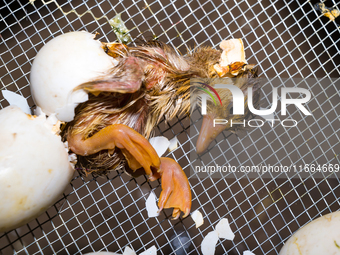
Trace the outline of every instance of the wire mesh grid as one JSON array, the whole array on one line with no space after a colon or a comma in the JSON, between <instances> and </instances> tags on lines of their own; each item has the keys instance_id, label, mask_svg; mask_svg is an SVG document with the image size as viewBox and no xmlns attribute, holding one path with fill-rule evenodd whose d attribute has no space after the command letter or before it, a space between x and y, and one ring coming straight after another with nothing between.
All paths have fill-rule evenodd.
<instances>
[{"instance_id":1,"label":"wire mesh grid","mask_svg":"<svg viewBox=\"0 0 340 255\"><path fill-rule=\"evenodd\" d=\"M203 165L215 164L221 161L236 166L266 163L287 165L316 163L339 164L339 71L340 59L339 52L340 30L338 20L333 21L322 15L315 7L313 1L188 1L184 0L164 1L50 1L7 1L0 7L1 59L0 71L1 88L13 91L26 97L31 107L35 106L29 91L29 75L32 62L39 49L48 41L64 32L82 30L100 33L98 39L113 42L116 38L107 21L120 12L132 38L156 38L176 48L183 53L198 46L209 45L217 48L222 39L243 38L248 62L258 64L261 77L298 78L314 78L318 81L308 84L313 96L306 108L313 113L313 117L305 117L295 108L288 108L288 115L299 119L297 128L253 128L242 134L222 133L202 156L195 157L195 161ZM311 173L304 177L296 173L293 177L283 174L270 176L271 178L243 176L233 174L201 175L193 172L193 161L190 155L194 150L202 116L196 111L198 122L182 117L169 123L161 122L155 132L170 138L177 136L180 147L167 155L178 161L188 175L193 197L192 210L200 209L206 222L197 230L191 217L172 221L170 210L165 210L156 218L148 218L144 203L152 189L159 196L161 189L159 182L148 182L146 177L132 178L118 171L99 177L75 175L64 194L56 204L35 220L15 230L0 234L0 254L79 254L100 250L122 253L125 246L131 246L138 254L153 245L158 249L157 254L201 254L200 245L205 235L213 230L220 218L228 218L236 239L232 241L219 239L216 248L216 254L240 254L247 249L257 254L278 254L283 244L296 230L315 218L339 209L340 183L337 174L323 174L319 176ZM264 107L271 103L271 86L263 86L262 91ZM329 0L324 3L330 8L338 8L338 3ZM0 96L1 109L9 104Z\"/></svg>"}]
</instances>

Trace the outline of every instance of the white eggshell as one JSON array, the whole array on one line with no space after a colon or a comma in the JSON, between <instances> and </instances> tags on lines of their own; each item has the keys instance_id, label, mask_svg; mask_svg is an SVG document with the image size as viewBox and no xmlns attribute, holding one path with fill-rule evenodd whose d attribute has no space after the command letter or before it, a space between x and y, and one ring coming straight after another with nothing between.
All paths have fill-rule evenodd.
<instances>
[{"instance_id":1,"label":"white eggshell","mask_svg":"<svg viewBox=\"0 0 340 255\"><path fill-rule=\"evenodd\" d=\"M65 121L71 121L74 117L74 109L78 104L87 100L88 96L85 91L81 90L73 92L74 88L83 83L91 81L104 74L118 62L107 55L101 47L101 43L93 39L94 35L84 31L66 33L55 38L50 41L40 49L33 63L30 76L31 86L31 92L36 105L40 107L45 114L50 115L56 112L58 120Z\"/></svg>"},{"instance_id":2,"label":"white eggshell","mask_svg":"<svg viewBox=\"0 0 340 255\"><path fill-rule=\"evenodd\" d=\"M128 246L126 246L124 250L123 255L136 255L135 251Z\"/></svg>"},{"instance_id":3,"label":"white eggshell","mask_svg":"<svg viewBox=\"0 0 340 255\"><path fill-rule=\"evenodd\" d=\"M221 238L229 240L233 240L235 236L235 235L231 229L229 223L228 219L226 218L222 218L216 226L216 231L218 234L219 238Z\"/></svg>"},{"instance_id":4,"label":"white eggshell","mask_svg":"<svg viewBox=\"0 0 340 255\"><path fill-rule=\"evenodd\" d=\"M176 136L170 140L169 143L170 143L169 146L169 150L170 152L178 148L178 140Z\"/></svg>"},{"instance_id":5,"label":"white eggshell","mask_svg":"<svg viewBox=\"0 0 340 255\"><path fill-rule=\"evenodd\" d=\"M198 210L195 210L195 211L191 213L191 217L194 221L196 225L196 228L201 227L199 226L203 225L204 221L202 213Z\"/></svg>"},{"instance_id":6,"label":"white eggshell","mask_svg":"<svg viewBox=\"0 0 340 255\"><path fill-rule=\"evenodd\" d=\"M31 114L31 111L26 99L22 96L11 91L7 90L1 90L3 97L7 100L10 105L14 105L19 107L22 111L28 114Z\"/></svg>"},{"instance_id":7,"label":"white eggshell","mask_svg":"<svg viewBox=\"0 0 340 255\"><path fill-rule=\"evenodd\" d=\"M74 170L68 160L68 154L64 147L60 137L52 133L44 124L44 118L36 118L23 112L17 106L10 106L0 110L0 193L1 197L0 210L0 232L8 231L25 224L34 219L55 203L69 183L73 175Z\"/></svg>"},{"instance_id":8,"label":"white eggshell","mask_svg":"<svg viewBox=\"0 0 340 255\"><path fill-rule=\"evenodd\" d=\"M166 137L162 136L156 136L158 137L153 137L149 139L149 143L152 145L156 152L159 157L163 156L163 155L166 151L168 148L170 144L170 142Z\"/></svg>"},{"instance_id":9,"label":"white eggshell","mask_svg":"<svg viewBox=\"0 0 340 255\"><path fill-rule=\"evenodd\" d=\"M280 251L279 255L318 255L325 254L340 255L340 210L323 216L316 219L312 221L300 229L291 236Z\"/></svg>"},{"instance_id":10,"label":"white eggshell","mask_svg":"<svg viewBox=\"0 0 340 255\"><path fill-rule=\"evenodd\" d=\"M157 217L159 214L158 209L159 211L159 209L157 205L156 198L157 200L156 196L153 191L152 191L149 196L145 203L148 215L148 217Z\"/></svg>"},{"instance_id":11,"label":"white eggshell","mask_svg":"<svg viewBox=\"0 0 340 255\"><path fill-rule=\"evenodd\" d=\"M215 253L216 245L218 241L218 233L215 231L211 231L205 236L201 244L201 250L203 255L214 255Z\"/></svg>"},{"instance_id":12,"label":"white eggshell","mask_svg":"<svg viewBox=\"0 0 340 255\"><path fill-rule=\"evenodd\" d=\"M243 255L255 255L253 252L249 251L243 251Z\"/></svg>"},{"instance_id":13,"label":"white eggshell","mask_svg":"<svg viewBox=\"0 0 340 255\"><path fill-rule=\"evenodd\" d=\"M145 251L139 254L140 255L157 255L157 249L154 245L152 246Z\"/></svg>"}]
</instances>

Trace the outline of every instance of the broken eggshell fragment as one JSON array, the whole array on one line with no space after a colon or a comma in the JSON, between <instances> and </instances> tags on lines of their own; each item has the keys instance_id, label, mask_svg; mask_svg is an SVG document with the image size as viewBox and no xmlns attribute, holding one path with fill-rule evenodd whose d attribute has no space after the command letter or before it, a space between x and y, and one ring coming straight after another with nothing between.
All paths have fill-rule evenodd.
<instances>
[{"instance_id":1,"label":"broken eggshell fragment","mask_svg":"<svg viewBox=\"0 0 340 255\"><path fill-rule=\"evenodd\" d=\"M94 39L95 35L84 31L79 31L75 32L69 32L61 35L53 39L41 48L34 60L31 70L30 78L31 86L31 93L36 105L40 107L45 114L50 115L55 113L57 118L62 121L68 122L73 120L75 107L80 103L88 100L88 96L86 92L82 90L73 90L80 84L94 80L108 72L112 66L116 65L117 61L105 53L102 47L102 43Z\"/></svg>"},{"instance_id":2,"label":"broken eggshell fragment","mask_svg":"<svg viewBox=\"0 0 340 255\"><path fill-rule=\"evenodd\" d=\"M25 224L37 217L44 212L55 203L71 180L74 170L72 166L69 162L68 155L60 136L54 134L45 124L45 119L24 113L21 109L16 106L9 106L0 111L0 179L0 192L1 196L0 211L0 232L12 230Z\"/></svg>"},{"instance_id":3,"label":"broken eggshell fragment","mask_svg":"<svg viewBox=\"0 0 340 255\"><path fill-rule=\"evenodd\" d=\"M215 230L218 234L219 238L223 238L229 240L233 240L235 236L235 235L231 229L229 223L228 219L226 218L222 218L216 226L216 230Z\"/></svg>"},{"instance_id":4,"label":"broken eggshell fragment","mask_svg":"<svg viewBox=\"0 0 340 255\"><path fill-rule=\"evenodd\" d=\"M253 67L253 65L247 66L247 62L245 56L243 41L240 39L231 39L227 40L223 40L220 44L220 47L223 51L221 55L220 62L214 65L215 70L220 77L226 77L226 75L232 77L237 76L241 70L245 69L249 69Z\"/></svg>"},{"instance_id":5,"label":"broken eggshell fragment","mask_svg":"<svg viewBox=\"0 0 340 255\"><path fill-rule=\"evenodd\" d=\"M191 216L194 221L196 225L196 228L201 227L199 226L203 225L204 221L202 213L198 210L195 210L195 211L191 213Z\"/></svg>"},{"instance_id":6,"label":"broken eggshell fragment","mask_svg":"<svg viewBox=\"0 0 340 255\"><path fill-rule=\"evenodd\" d=\"M149 139L149 143L152 145L156 152L159 157L163 156L167 149L169 148L170 142L166 137L162 136L156 136L158 137L153 137Z\"/></svg>"},{"instance_id":7,"label":"broken eggshell fragment","mask_svg":"<svg viewBox=\"0 0 340 255\"><path fill-rule=\"evenodd\" d=\"M148 216L149 217L157 217L159 214L159 209L157 205L156 200L157 199L155 193L152 191L151 191L149 196L145 203Z\"/></svg>"},{"instance_id":8,"label":"broken eggshell fragment","mask_svg":"<svg viewBox=\"0 0 340 255\"><path fill-rule=\"evenodd\" d=\"M218 241L219 237L218 238L218 233L215 231L211 231L205 236L201 244L201 251L203 255L214 255L215 253L216 245Z\"/></svg>"},{"instance_id":9,"label":"broken eggshell fragment","mask_svg":"<svg viewBox=\"0 0 340 255\"><path fill-rule=\"evenodd\" d=\"M24 112L28 114L31 114L31 111L26 99L22 96L11 91L7 90L3 90L1 91L3 96L7 101L10 105L14 105L18 107Z\"/></svg>"}]
</instances>

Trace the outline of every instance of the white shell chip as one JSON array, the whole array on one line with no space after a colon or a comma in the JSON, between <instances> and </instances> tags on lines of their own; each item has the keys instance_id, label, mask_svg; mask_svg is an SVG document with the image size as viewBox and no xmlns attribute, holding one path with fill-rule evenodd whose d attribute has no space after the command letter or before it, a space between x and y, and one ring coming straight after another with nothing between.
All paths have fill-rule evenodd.
<instances>
[{"instance_id":1,"label":"white shell chip","mask_svg":"<svg viewBox=\"0 0 340 255\"><path fill-rule=\"evenodd\" d=\"M7 90L3 90L1 91L3 96L8 102L11 105L19 107L22 111L28 114L31 114L31 111L26 99L22 96L11 91Z\"/></svg>"},{"instance_id":2,"label":"white shell chip","mask_svg":"<svg viewBox=\"0 0 340 255\"><path fill-rule=\"evenodd\" d=\"M203 255L214 255L215 253L216 245L218 241L219 238L217 232L215 231L211 231L205 236L201 244L201 250Z\"/></svg>"},{"instance_id":3,"label":"white shell chip","mask_svg":"<svg viewBox=\"0 0 340 255\"><path fill-rule=\"evenodd\" d=\"M133 250L128 246L126 246L124 250L123 255L136 255L135 251Z\"/></svg>"},{"instance_id":4,"label":"white shell chip","mask_svg":"<svg viewBox=\"0 0 340 255\"><path fill-rule=\"evenodd\" d=\"M253 252L249 251L245 251L244 250L243 255L255 255Z\"/></svg>"},{"instance_id":5,"label":"white shell chip","mask_svg":"<svg viewBox=\"0 0 340 255\"><path fill-rule=\"evenodd\" d=\"M157 206L156 200L156 196L153 191L152 191L149 196L145 203L148 215L148 217L157 217L159 214L158 210L160 209Z\"/></svg>"},{"instance_id":6,"label":"white shell chip","mask_svg":"<svg viewBox=\"0 0 340 255\"><path fill-rule=\"evenodd\" d=\"M232 231L230 227L229 222L227 218L222 218L216 226L216 232L218 233L218 237L221 238L223 238L229 240L233 240L235 236L235 235Z\"/></svg>"},{"instance_id":7,"label":"white shell chip","mask_svg":"<svg viewBox=\"0 0 340 255\"><path fill-rule=\"evenodd\" d=\"M157 249L154 245L150 247L150 248L143 252L138 255L157 255Z\"/></svg>"},{"instance_id":8,"label":"white shell chip","mask_svg":"<svg viewBox=\"0 0 340 255\"><path fill-rule=\"evenodd\" d=\"M169 150L170 152L178 148L178 140L176 136L169 141L170 142L169 146Z\"/></svg>"},{"instance_id":9,"label":"white shell chip","mask_svg":"<svg viewBox=\"0 0 340 255\"><path fill-rule=\"evenodd\" d=\"M196 210L190 214L192 215L191 216L194 221L196 225L196 228L201 227L199 226L203 225L204 221L203 216L200 211Z\"/></svg>"},{"instance_id":10,"label":"white shell chip","mask_svg":"<svg viewBox=\"0 0 340 255\"><path fill-rule=\"evenodd\" d=\"M149 139L149 143L151 144L157 153L157 154L160 158L165 153L168 148L170 144L169 140L165 137L161 136L156 136L158 137L153 137Z\"/></svg>"},{"instance_id":11,"label":"white shell chip","mask_svg":"<svg viewBox=\"0 0 340 255\"><path fill-rule=\"evenodd\" d=\"M116 253L112 252L108 252L102 251L100 252L94 252L83 254L86 255L121 255L121 254ZM136 254L130 247L126 246L122 255L131 255L136 255Z\"/></svg>"}]
</instances>

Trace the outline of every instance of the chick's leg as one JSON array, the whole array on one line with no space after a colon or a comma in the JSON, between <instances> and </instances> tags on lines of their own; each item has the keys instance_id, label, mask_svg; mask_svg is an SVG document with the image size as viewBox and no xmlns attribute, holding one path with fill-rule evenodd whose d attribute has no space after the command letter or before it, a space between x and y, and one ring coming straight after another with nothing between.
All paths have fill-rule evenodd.
<instances>
[{"instance_id":1,"label":"chick's leg","mask_svg":"<svg viewBox=\"0 0 340 255\"><path fill-rule=\"evenodd\" d=\"M161 163L160 168L158 171L161 177L162 192L161 192L158 204L159 210L160 211L164 208L174 208L172 215L174 219L179 218L181 211L184 212L183 218L189 215L191 207L191 193L189 183L187 178L184 172L178 163L174 160L170 158L161 158ZM157 174L152 177L157 179Z\"/></svg>"},{"instance_id":2,"label":"chick's leg","mask_svg":"<svg viewBox=\"0 0 340 255\"><path fill-rule=\"evenodd\" d=\"M70 149L75 153L79 155L85 156L93 154L103 150L111 150L117 148L121 149L128 163L130 168L134 171L140 168L144 168L146 174L152 176L152 168L158 169L160 166L160 160L156 152L149 142L140 134L126 125L118 124L113 124L102 129L89 138L84 139L84 134L72 134L72 132L68 135L67 139Z\"/></svg>"},{"instance_id":3,"label":"chick's leg","mask_svg":"<svg viewBox=\"0 0 340 255\"><path fill-rule=\"evenodd\" d=\"M160 196L158 205L160 211L164 208L174 208L173 216L176 220L183 211L185 217L189 214L191 206L191 193L188 180L184 172L177 162L169 158L159 158L156 152L149 142L140 134L126 125L119 124L115 124L106 127L99 131L89 138L85 139L83 134L74 134L70 133L67 138L70 149L75 153L79 155L85 156L93 154L103 150L111 150L117 147L122 151L128 163L129 167L132 171L143 169L151 181L161 178L162 187L162 191Z\"/></svg>"}]
</instances>

